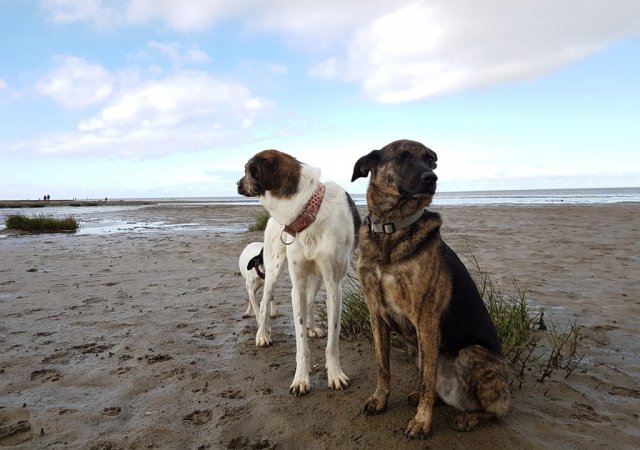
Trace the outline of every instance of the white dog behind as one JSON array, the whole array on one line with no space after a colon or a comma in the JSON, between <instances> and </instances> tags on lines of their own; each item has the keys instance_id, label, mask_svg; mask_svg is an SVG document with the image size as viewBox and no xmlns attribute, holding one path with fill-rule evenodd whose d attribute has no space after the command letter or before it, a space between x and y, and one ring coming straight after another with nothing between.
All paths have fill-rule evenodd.
<instances>
[{"instance_id":1,"label":"white dog behind","mask_svg":"<svg viewBox=\"0 0 640 450\"><path fill-rule=\"evenodd\" d=\"M253 312L257 319L259 312L259 306L257 302L257 292L264 284L265 271L263 259L263 252L264 244L261 242L250 242L244 249L239 258L239 268L242 275L245 280L245 286L250 300L245 313L241 316L244 318L251 317ZM270 314L272 318L277 316L277 311L272 297L270 303L271 307Z\"/></svg>"},{"instance_id":2,"label":"white dog behind","mask_svg":"<svg viewBox=\"0 0 640 450\"><path fill-rule=\"evenodd\" d=\"M257 301L257 291L264 286L267 272L265 268L265 259L269 261L268 265L275 268L269 273L274 279L273 286L275 287L281 275L286 255L286 248L279 238L282 227L271 217L265 230L265 240L270 242L269 249L265 258L264 249L264 242L252 242L246 245L239 259L240 272L245 280L245 285L249 298L249 302L246 310L242 317L247 318L255 315L259 319L260 306ZM326 336L322 329L315 325L314 311L315 290L310 290L307 296L307 336L320 338ZM274 299L274 294L269 299L270 309L269 317L273 318L277 317L277 310Z\"/></svg>"},{"instance_id":3,"label":"white dog behind","mask_svg":"<svg viewBox=\"0 0 640 450\"><path fill-rule=\"evenodd\" d=\"M291 156L276 150L268 150L256 154L245 166L245 174L238 182L238 194L250 197L256 197L272 216L265 232L265 246L264 251L266 278L259 314L256 346L266 346L271 344L270 332L268 327L267 302L282 271L286 258L292 283L292 298L296 343L296 372L289 391L297 396L306 394L310 388L310 358L307 336L315 334L314 325L309 318L310 306L323 280L327 294L328 341L325 354L328 384L332 389L343 389L349 385L349 380L341 368L339 358L339 340L342 297L342 281L349 267L356 231L360 224L360 218L353 202L344 189L332 182L324 184L320 182L320 169L301 163Z\"/></svg>"}]
</instances>

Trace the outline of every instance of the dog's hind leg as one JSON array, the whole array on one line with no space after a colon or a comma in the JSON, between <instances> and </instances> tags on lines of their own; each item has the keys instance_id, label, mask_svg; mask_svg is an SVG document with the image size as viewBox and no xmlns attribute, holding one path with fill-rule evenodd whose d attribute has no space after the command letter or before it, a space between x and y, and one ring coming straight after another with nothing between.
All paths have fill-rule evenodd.
<instances>
[{"instance_id":1,"label":"dog's hind leg","mask_svg":"<svg viewBox=\"0 0 640 450\"><path fill-rule=\"evenodd\" d=\"M321 284L321 278L312 274L309 278L309 282L306 293L307 313L307 333L308 337L321 338L325 336L324 331L316 325L314 311L314 301Z\"/></svg>"},{"instance_id":2,"label":"dog's hind leg","mask_svg":"<svg viewBox=\"0 0 640 450\"><path fill-rule=\"evenodd\" d=\"M241 317L246 318L251 317L252 313L256 316L257 320L259 316L259 307L256 296L257 289L250 280L247 280L245 284L248 293L249 299L249 303L245 312Z\"/></svg>"},{"instance_id":3,"label":"dog's hind leg","mask_svg":"<svg viewBox=\"0 0 640 450\"><path fill-rule=\"evenodd\" d=\"M448 403L464 412L455 419L452 427L459 431L470 431L480 423L492 418L503 416L507 413L510 401L510 395L508 381L508 368L502 360L483 347L475 345L462 349L454 360L450 360L447 377L441 369L439 359L438 378L438 394Z\"/></svg>"},{"instance_id":4,"label":"dog's hind leg","mask_svg":"<svg viewBox=\"0 0 640 450\"><path fill-rule=\"evenodd\" d=\"M251 317L251 310L256 317L257 321L260 313L260 305L258 305L257 294L259 287L260 286L252 285L251 282L247 279L247 291L249 294L249 306L247 306L247 310L242 317Z\"/></svg>"},{"instance_id":5,"label":"dog's hind leg","mask_svg":"<svg viewBox=\"0 0 640 450\"><path fill-rule=\"evenodd\" d=\"M278 315L277 309L275 301L275 295L272 295L270 301L270 317L272 318L276 318Z\"/></svg>"}]
</instances>

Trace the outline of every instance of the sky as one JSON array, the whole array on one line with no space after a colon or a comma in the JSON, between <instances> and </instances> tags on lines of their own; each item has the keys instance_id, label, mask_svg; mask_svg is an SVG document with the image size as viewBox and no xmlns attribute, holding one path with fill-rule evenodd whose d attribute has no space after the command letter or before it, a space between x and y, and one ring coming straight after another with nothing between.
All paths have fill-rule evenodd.
<instances>
[{"instance_id":1,"label":"sky","mask_svg":"<svg viewBox=\"0 0 640 450\"><path fill-rule=\"evenodd\" d=\"M352 0L0 0L0 199L71 198L132 198L233 196L247 160L261 150L275 148L322 169L322 180L336 182L355 195L366 192L367 180L349 181L357 158L400 138L420 141L438 154L439 191L624 187L640 187L640 2L636 0Z\"/></svg>"}]
</instances>

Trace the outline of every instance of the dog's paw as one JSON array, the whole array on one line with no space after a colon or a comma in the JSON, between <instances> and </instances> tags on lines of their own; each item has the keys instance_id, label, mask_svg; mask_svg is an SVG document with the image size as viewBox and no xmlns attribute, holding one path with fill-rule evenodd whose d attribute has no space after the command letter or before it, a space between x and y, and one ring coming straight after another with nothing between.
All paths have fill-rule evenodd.
<instances>
[{"instance_id":1,"label":"dog's paw","mask_svg":"<svg viewBox=\"0 0 640 450\"><path fill-rule=\"evenodd\" d=\"M452 428L457 431L470 431L474 429L481 421L480 415L473 413L463 413L456 418L452 424Z\"/></svg>"},{"instance_id":2,"label":"dog's paw","mask_svg":"<svg viewBox=\"0 0 640 450\"><path fill-rule=\"evenodd\" d=\"M381 399L374 395L366 402L363 409L363 413L366 415L375 415L382 412L386 409L386 399Z\"/></svg>"},{"instance_id":3,"label":"dog's paw","mask_svg":"<svg viewBox=\"0 0 640 450\"><path fill-rule=\"evenodd\" d=\"M325 335L324 331L321 328L317 327L312 327L314 328L309 328L307 329L307 333L308 337L315 338L323 338Z\"/></svg>"},{"instance_id":4,"label":"dog's paw","mask_svg":"<svg viewBox=\"0 0 640 450\"><path fill-rule=\"evenodd\" d=\"M278 313L277 310L273 309L274 310L271 310L270 314L270 318L274 318L278 317Z\"/></svg>"},{"instance_id":5,"label":"dog's paw","mask_svg":"<svg viewBox=\"0 0 640 450\"><path fill-rule=\"evenodd\" d=\"M310 381L308 377L306 379L296 380L292 383L289 389L290 393L298 397L307 394L310 390Z\"/></svg>"},{"instance_id":6,"label":"dog's paw","mask_svg":"<svg viewBox=\"0 0 640 450\"><path fill-rule=\"evenodd\" d=\"M431 436L430 423L426 421L420 420L413 418L409 423L405 431L406 436L411 439L426 439Z\"/></svg>"},{"instance_id":7,"label":"dog's paw","mask_svg":"<svg viewBox=\"0 0 640 450\"><path fill-rule=\"evenodd\" d=\"M346 389L350 385L350 381L348 377L341 371L334 373L328 373L328 388L335 390L339 390Z\"/></svg>"},{"instance_id":8,"label":"dog's paw","mask_svg":"<svg viewBox=\"0 0 640 450\"><path fill-rule=\"evenodd\" d=\"M250 313L245 313L240 317L244 318L248 318L252 316L252 314Z\"/></svg>"},{"instance_id":9,"label":"dog's paw","mask_svg":"<svg viewBox=\"0 0 640 450\"><path fill-rule=\"evenodd\" d=\"M266 347L272 345L272 341L268 333L266 333L260 334L259 332L256 336L256 346L259 347Z\"/></svg>"}]
</instances>

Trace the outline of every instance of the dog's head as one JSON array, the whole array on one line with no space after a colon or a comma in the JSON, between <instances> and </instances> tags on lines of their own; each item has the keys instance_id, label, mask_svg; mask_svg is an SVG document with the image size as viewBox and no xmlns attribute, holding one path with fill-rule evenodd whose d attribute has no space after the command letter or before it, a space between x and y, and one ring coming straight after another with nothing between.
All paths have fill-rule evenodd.
<instances>
[{"instance_id":1,"label":"dog's head","mask_svg":"<svg viewBox=\"0 0 640 450\"><path fill-rule=\"evenodd\" d=\"M302 164L293 157L277 150L266 150L256 154L245 164L245 174L237 183L238 194L249 197L257 197L265 195L266 191L270 191L273 196L280 197L289 197L297 193Z\"/></svg>"},{"instance_id":2,"label":"dog's head","mask_svg":"<svg viewBox=\"0 0 640 450\"><path fill-rule=\"evenodd\" d=\"M400 199L425 199L428 206L436 190L437 175L432 171L437 167L437 154L419 142L408 140L399 140L391 143L379 150L374 150L359 159L355 164L352 177L352 182L361 177L366 177L371 173L370 187L375 186L383 192L385 196Z\"/></svg>"}]
</instances>

